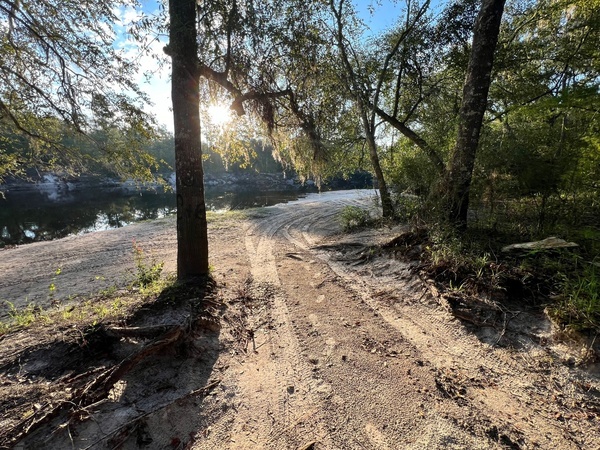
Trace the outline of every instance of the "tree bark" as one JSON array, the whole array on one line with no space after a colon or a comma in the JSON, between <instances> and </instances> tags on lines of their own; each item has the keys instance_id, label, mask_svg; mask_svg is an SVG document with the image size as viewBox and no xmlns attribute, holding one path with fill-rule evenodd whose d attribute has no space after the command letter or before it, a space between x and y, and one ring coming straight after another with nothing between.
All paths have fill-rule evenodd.
<instances>
[{"instance_id":1,"label":"tree bark","mask_svg":"<svg viewBox=\"0 0 600 450\"><path fill-rule=\"evenodd\" d=\"M378 186L381 198L382 210L382 216L385 218L392 218L394 215L394 210L392 201L381 166L378 154L375 138L372 127L362 106L360 111L369 151L371 164L378 182Z\"/></svg>"},{"instance_id":2,"label":"tree bark","mask_svg":"<svg viewBox=\"0 0 600 450\"><path fill-rule=\"evenodd\" d=\"M208 240L203 176L199 106L199 92L196 15L196 0L169 0L170 28L170 40L168 52L172 60L172 99L174 122L174 131L176 171L177 219L177 241L178 245L177 274L179 280L186 281L208 275Z\"/></svg>"},{"instance_id":3,"label":"tree bark","mask_svg":"<svg viewBox=\"0 0 600 450\"><path fill-rule=\"evenodd\" d=\"M469 195L473 171L483 118L486 109L494 56L499 34L501 20L504 9L505 0L483 0L478 16L475 22L472 49L463 90L463 97L459 115L459 126L455 148L451 158L444 188L447 201L446 206L450 223L461 229L466 228L469 202Z\"/></svg>"},{"instance_id":4,"label":"tree bark","mask_svg":"<svg viewBox=\"0 0 600 450\"><path fill-rule=\"evenodd\" d=\"M344 69L347 87L349 93L353 97L358 108L366 137L372 167L378 180L382 204L382 216L385 218L392 218L394 214L393 204L391 198L380 163L375 136L375 114L373 113L369 122L368 110L374 111L375 105L370 105L365 100L356 74L350 61L343 34L343 8L344 0L340 0L337 7L333 0L330 0L330 6L336 21L336 39ZM381 79L377 89L381 88Z\"/></svg>"}]
</instances>

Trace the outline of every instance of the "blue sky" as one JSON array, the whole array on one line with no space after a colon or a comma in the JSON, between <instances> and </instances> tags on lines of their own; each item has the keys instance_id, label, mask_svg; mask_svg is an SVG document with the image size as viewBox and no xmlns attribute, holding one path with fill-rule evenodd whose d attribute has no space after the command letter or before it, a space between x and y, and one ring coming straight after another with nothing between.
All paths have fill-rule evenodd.
<instances>
[{"instance_id":1,"label":"blue sky","mask_svg":"<svg viewBox=\"0 0 600 450\"><path fill-rule=\"evenodd\" d=\"M367 34L375 34L394 25L406 7L405 0L352 0L359 15L370 30ZM140 75L139 81L154 103L152 110L160 123L164 125L168 130L172 131L172 120L170 90L170 81L169 76L170 68L167 64L161 71L156 73L149 83ZM158 0L144 0L143 5L143 12L150 13L158 8ZM156 67L156 63L152 58L142 58L141 64L144 70L151 70ZM161 54L164 43L156 42L152 48ZM431 8L437 9L444 0L431 0ZM133 14L134 10L126 13ZM123 19L126 23L126 14Z\"/></svg>"},{"instance_id":2,"label":"blue sky","mask_svg":"<svg viewBox=\"0 0 600 450\"><path fill-rule=\"evenodd\" d=\"M371 30L371 32L375 34L394 25L405 7L405 2L361 0L354 0L353 2L359 15L365 23Z\"/></svg>"},{"instance_id":3,"label":"blue sky","mask_svg":"<svg viewBox=\"0 0 600 450\"><path fill-rule=\"evenodd\" d=\"M355 6L359 15L374 34L389 28L395 24L406 8L406 1L402 0L352 0ZM431 0L429 7L431 11L437 11L445 3L445 0Z\"/></svg>"}]
</instances>

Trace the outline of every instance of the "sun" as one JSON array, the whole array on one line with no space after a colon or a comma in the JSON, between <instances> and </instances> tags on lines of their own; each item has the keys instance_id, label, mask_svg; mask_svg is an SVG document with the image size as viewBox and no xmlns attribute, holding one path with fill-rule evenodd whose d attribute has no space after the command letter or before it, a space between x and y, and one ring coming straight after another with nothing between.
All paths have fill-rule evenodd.
<instances>
[{"instance_id":1,"label":"sun","mask_svg":"<svg viewBox=\"0 0 600 450\"><path fill-rule=\"evenodd\" d=\"M232 118L232 114L230 109L227 105L221 104L213 104L208 107L207 111L208 115L208 119L211 124L218 127L222 127L229 123Z\"/></svg>"}]
</instances>

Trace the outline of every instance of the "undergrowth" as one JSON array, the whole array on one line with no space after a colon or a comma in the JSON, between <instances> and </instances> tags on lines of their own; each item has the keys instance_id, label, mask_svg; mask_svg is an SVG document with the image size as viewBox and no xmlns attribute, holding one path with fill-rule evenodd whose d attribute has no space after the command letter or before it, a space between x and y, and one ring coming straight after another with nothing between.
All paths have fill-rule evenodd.
<instances>
[{"instance_id":1,"label":"undergrowth","mask_svg":"<svg viewBox=\"0 0 600 450\"><path fill-rule=\"evenodd\" d=\"M582 331L600 332L600 229L597 224L600 217L598 209L586 211L585 220L577 221L577 217L565 213L564 208L543 216L545 221L540 221L530 202L517 201L488 205L480 203L471 210L467 232L459 233L454 229L443 225L434 208L430 208L418 196L395 195L395 207L399 219L413 226L413 232L395 239L394 251L403 246L404 251L421 258L420 269L451 292L466 295L484 295L492 300L520 302L539 307L545 307L551 317L562 327ZM579 244L575 249L556 249L502 253L502 247L510 244L541 240L550 236L556 236Z\"/></svg>"},{"instance_id":2,"label":"undergrowth","mask_svg":"<svg viewBox=\"0 0 600 450\"><path fill-rule=\"evenodd\" d=\"M592 329L600 332L600 268L597 262L586 263L583 268L565 279L562 284L562 290L559 297L559 301L550 308L550 312L556 319L562 323L569 324L571 328L579 330Z\"/></svg>"},{"instance_id":3,"label":"undergrowth","mask_svg":"<svg viewBox=\"0 0 600 450\"><path fill-rule=\"evenodd\" d=\"M362 229L376 225L376 220L372 218L370 212L366 209L361 208L357 206L346 206L340 211L339 218L340 222L344 231L348 232Z\"/></svg>"},{"instance_id":4,"label":"undergrowth","mask_svg":"<svg viewBox=\"0 0 600 450\"><path fill-rule=\"evenodd\" d=\"M19 328L27 327L36 322L37 321L45 321L47 320L42 308L30 302L26 307L19 309L11 302L7 301L6 303L9 308L9 317L11 318L12 326ZM7 324L3 324L7 330L11 327Z\"/></svg>"},{"instance_id":5,"label":"undergrowth","mask_svg":"<svg viewBox=\"0 0 600 450\"><path fill-rule=\"evenodd\" d=\"M369 211L365 209L355 206L345 206L340 213L339 218L344 231L350 231L366 227L369 223L371 219Z\"/></svg>"},{"instance_id":6,"label":"undergrowth","mask_svg":"<svg viewBox=\"0 0 600 450\"><path fill-rule=\"evenodd\" d=\"M475 295L484 294L492 298L502 298L535 306L546 306L551 317L563 327L580 331L600 331L600 268L596 259L590 261L581 250L560 249L533 250L514 253L505 253L500 250L505 243L501 236L495 238L481 229L459 235L451 230L439 227L429 227L421 254L421 268L435 280L445 285L449 291Z\"/></svg>"},{"instance_id":7,"label":"undergrowth","mask_svg":"<svg viewBox=\"0 0 600 450\"><path fill-rule=\"evenodd\" d=\"M133 285L141 288L145 288L157 282L160 278L164 265L164 261L158 262L154 259L148 260L148 258L141 246L134 240L133 243L134 260L136 268L136 271L134 275Z\"/></svg>"},{"instance_id":8,"label":"undergrowth","mask_svg":"<svg viewBox=\"0 0 600 450\"><path fill-rule=\"evenodd\" d=\"M454 290L463 290L478 293L485 291L489 293L504 292L508 289L503 283L503 277L506 267L502 265L496 251L490 242L474 239L466 239L457 235L452 229L436 227L427 230L427 236L421 256L424 269L437 281L445 283Z\"/></svg>"},{"instance_id":9,"label":"undergrowth","mask_svg":"<svg viewBox=\"0 0 600 450\"><path fill-rule=\"evenodd\" d=\"M60 302L55 302L53 307L45 309L38 305L31 303L22 308L18 308L11 302L4 302L8 307L8 320L0 320L0 336L20 329L32 327L38 325L59 325L74 324L95 326L103 321L117 319L125 316L138 305L155 298L175 284L175 275L165 277L161 276L164 262L158 262L154 259L149 259L141 247L134 242L133 247L136 270L129 290L120 291L114 286L102 290L86 299L82 299L64 307L60 307ZM57 278L53 277L51 286L55 285Z\"/></svg>"},{"instance_id":10,"label":"undergrowth","mask_svg":"<svg viewBox=\"0 0 600 450\"><path fill-rule=\"evenodd\" d=\"M572 228L558 236L576 239L581 246L576 249L548 249L505 253L501 249L506 245L521 242L538 240L550 236L519 232L520 228L500 226L497 221L491 225L480 222L470 223L470 228L464 233L457 232L454 228L442 225L422 209L424 204L415 196L402 195L395 198L396 219L413 223L413 231L388 243L386 247L415 256L415 248L421 260L420 269L450 292L462 296L482 296L493 301L505 301L518 302L537 307L545 307L550 316L562 327L580 331L600 332L600 266L598 254L599 233L592 227ZM345 232L378 226L378 220L372 218L368 210L354 206L348 206L343 209L339 217Z\"/></svg>"}]
</instances>

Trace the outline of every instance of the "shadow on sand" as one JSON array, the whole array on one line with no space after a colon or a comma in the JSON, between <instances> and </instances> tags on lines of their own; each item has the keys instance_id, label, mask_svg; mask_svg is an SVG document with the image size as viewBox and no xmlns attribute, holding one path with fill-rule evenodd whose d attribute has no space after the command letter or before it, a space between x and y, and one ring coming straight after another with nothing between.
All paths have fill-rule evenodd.
<instances>
[{"instance_id":1,"label":"shadow on sand","mask_svg":"<svg viewBox=\"0 0 600 450\"><path fill-rule=\"evenodd\" d=\"M75 327L53 330L34 340L28 330L20 331L21 342L9 356L3 353L0 365L0 407L3 411L3 428L0 434L0 448L32 449L63 448L91 449L112 448L182 448L193 440L201 419L197 409L204 398L220 381L210 378L219 350L221 304L215 299L216 289L212 281L204 281L200 284L167 288L156 298L141 305L121 322L102 323L82 330Z\"/></svg>"}]
</instances>

